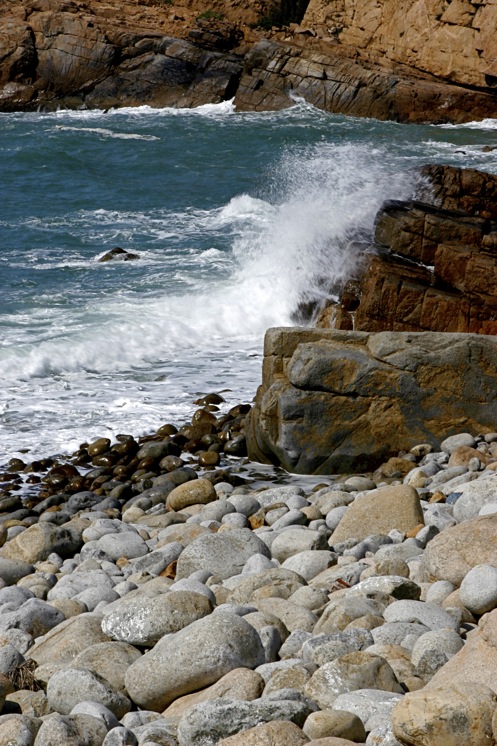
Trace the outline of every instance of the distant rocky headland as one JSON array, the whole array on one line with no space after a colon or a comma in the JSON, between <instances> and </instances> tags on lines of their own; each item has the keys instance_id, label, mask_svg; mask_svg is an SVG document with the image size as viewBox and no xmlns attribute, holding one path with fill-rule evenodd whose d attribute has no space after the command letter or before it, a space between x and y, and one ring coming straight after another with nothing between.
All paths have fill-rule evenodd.
<instances>
[{"instance_id":1,"label":"distant rocky headland","mask_svg":"<svg viewBox=\"0 0 497 746\"><path fill-rule=\"evenodd\" d=\"M125 2L98 0L4 0L0 8L0 111L139 105L190 107L234 98L238 110L272 110L290 106L297 96L329 112L413 122L460 122L497 116L497 44L495 33L497 10L495 3L435 0L428 6L420 0L406 0L400 3L347 0L275 0L252 0L242 5L232 0L183 0L180 6L169 0L137 0Z\"/></svg>"}]
</instances>

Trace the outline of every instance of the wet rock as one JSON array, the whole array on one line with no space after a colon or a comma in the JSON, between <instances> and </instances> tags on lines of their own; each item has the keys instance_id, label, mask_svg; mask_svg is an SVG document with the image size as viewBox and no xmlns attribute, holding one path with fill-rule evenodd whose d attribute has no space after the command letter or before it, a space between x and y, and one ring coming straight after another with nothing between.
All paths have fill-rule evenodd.
<instances>
[{"instance_id":1,"label":"wet rock","mask_svg":"<svg viewBox=\"0 0 497 746\"><path fill-rule=\"evenodd\" d=\"M103 263L111 261L130 261L139 259L139 255L125 250L119 247L115 247L101 256L98 260L99 263Z\"/></svg>"}]
</instances>

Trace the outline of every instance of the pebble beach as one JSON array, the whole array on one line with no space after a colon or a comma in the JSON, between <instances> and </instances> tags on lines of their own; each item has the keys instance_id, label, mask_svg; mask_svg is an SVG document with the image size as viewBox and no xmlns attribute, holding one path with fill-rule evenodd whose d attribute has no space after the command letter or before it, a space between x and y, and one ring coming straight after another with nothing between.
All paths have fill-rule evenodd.
<instances>
[{"instance_id":1,"label":"pebble beach","mask_svg":"<svg viewBox=\"0 0 497 746\"><path fill-rule=\"evenodd\" d=\"M199 400L191 422L178 426L167 423L146 438L120 434L114 443L105 437L83 445L71 457L27 463L12 458L1 474L0 527L0 745L46 746L54 744L202 746L262 746L312 743L321 746L424 744L493 744L497 733L495 674L497 615L497 433L455 435L442 441L438 450L423 443L389 460L372 473L305 479L247 461L243 422L250 405L239 405L223 413L221 397L213 393Z\"/></svg>"}]
</instances>

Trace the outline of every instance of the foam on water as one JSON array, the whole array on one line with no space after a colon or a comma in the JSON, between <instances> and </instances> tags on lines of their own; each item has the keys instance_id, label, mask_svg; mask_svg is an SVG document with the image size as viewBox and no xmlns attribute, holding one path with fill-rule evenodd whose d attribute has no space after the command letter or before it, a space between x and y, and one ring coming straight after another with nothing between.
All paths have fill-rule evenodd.
<instances>
[{"instance_id":1,"label":"foam on water","mask_svg":"<svg viewBox=\"0 0 497 746\"><path fill-rule=\"evenodd\" d=\"M126 431L138 435L150 431L169 420L180 421L191 414L193 398L210 390L233 389L225 395L229 405L252 397L259 382L263 335L267 327L293 324L299 307L334 296L334 283L350 274L361 254L361 241L370 239L374 217L384 199L405 197L411 193L413 175L405 169L446 153L458 163L461 129L445 133L439 128L402 128L398 125L332 117L301 103L286 112L234 115L231 101L194 110L121 109L108 112L59 112L47 115L9 115L9 121L53 134L57 146L81 131L99 135L84 141L105 139L105 148L141 148L139 160L152 153L148 171L154 178L160 167L170 170L172 190L157 201L157 186L142 180L152 202L117 199L121 183L114 184L116 198L109 202L44 212L41 207L20 215L2 215L1 227L13 236L26 235L37 244L0 259L0 263L17 274L9 286L8 303L0 320L0 444L6 459L19 448L30 448L30 458L75 448L89 438ZM231 187L222 191L224 170L215 172L210 183L214 194L199 198L193 187L211 163L224 156L223 147L232 148L234 160L226 161ZM186 140L178 161L154 164L154 147L163 147L179 120ZM138 262L100 264L96 259L117 243L141 256ZM257 187L247 188L246 170L237 164L245 148L262 155L252 168L258 170ZM476 139L462 149L471 152L465 162L486 163L497 171L497 156L481 153ZM176 172L188 157L192 175L182 202L176 205L174 187L190 175ZM216 136L221 144L210 156L213 141L206 138ZM126 158L134 158L135 151L127 149Z\"/></svg>"}]
</instances>

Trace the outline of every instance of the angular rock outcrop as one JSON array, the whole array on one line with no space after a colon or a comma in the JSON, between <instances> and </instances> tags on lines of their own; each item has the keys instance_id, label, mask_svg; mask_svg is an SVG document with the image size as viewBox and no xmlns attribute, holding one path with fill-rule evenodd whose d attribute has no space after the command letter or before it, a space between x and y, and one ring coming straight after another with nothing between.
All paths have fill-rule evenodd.
<instances>
[{"instance_id":1,"label":"angular rock outcrop","mask_svg":"<svg viewBox=\"0 0 497 746\"><path fill-rule=\"evenodd\" d=\"M345 50L338 45L326 44L316 48L285 44L271 40L261 40L253 46L245 57L242 77L234 99L238 111L250 110L263 111L281 109L293 105L298 98L328 112L403 122L464 122L495 115L497 111L497 100L492 93L459 87L425 73L401 66L388 66L358 59L353 50Z\"/></svg>"},{"instance_id":2,"label":"angular rock outcrop","mask_svg":"<svg viewBox=\"0 0 497 746\"><path fill-rule=\"evenodd\" d=\"M408 449L421 442L436 445L445 437L462 429L474 432L494 431L497 400L497 339L478 335L423 333L372 333L293 328L269 329L266 335L262 385L258 391L254 408L248 416L246 428L249 457L257 461L279 463L290 472L328 474L371 469L401 449Z\"/></svg>"},{"instance_id":3,"label":"angular rock outcrop","mask_svg":"<svg viewBox=\"0 0 497 746\"><path fill-rule=\"evenodd\" d=\"M218 102L233 97L241 70L241 57L228 52L241 40L229 23L223 32L202 33L202 24L195 22L191 12L189 27L196 32L191 41L177 38L165 31L164 26L173 33L185 35L185 28L167 22L167 8L126 3L108 4L96 0L84 5L68 0L6 0L0 8L0 110L7 111L64 107L73 108L82 106L106 108L116 106L147 104L154 106L182 105L187 106Z\"/></svg>"},{"instance_id":4,"label":"angular rock outcrop","mask_svg":"<svg viewBox=\"0 0 497 746\"><path fill-rule=\"evenodd\" d=\"M350 288L344 288L340 307L333 317L336 328L370 331L435 331L497 334L497 177L474 170L437 165L424 167L420 172L421 181L416 200L386 202L376 217L374 244L375 253L368 256L361 270L361 276L351 300Z\"/></svg>"},{"instance_id":5,"label":"angular rock outcrop","mask_svg":"<svg viewBox=\"0 0 497 746\"><path fill-rule=\"evenodd\" d=\"M328 23L328 9L339 16L335 0L319 11L319 0L311 1L307 18L316 31L297 26L308 4L307 0L250 0L242 5L226 0L182 0L170 4L169 0L89 0L83 4L70 0L4 0L0 7L0 111L87 107L96 108L140 105L189 107L231 99L235 95L238 110L269 110L292 106L296 96L330 112L402 121L463 122L497 115L497 101L491 68L494 43L485 31L474 31L469 55L457 55L457 49L467 43L465 28L455 42L452 37L458 25L448 27L448 60L457 59L457 66L428 64L429 57L412 54L416 39L436 22L430 9L402 42L403 32L380 19L380 30L385 40L378 44L373 31L367 30L372 41L347 36L345 27ZM393 15L402 19L421 0L407 0ZM478 17L492 21L490 2L483 12L474 14L475 25ZM389 32L397 44L393 52L387 44ZM483 57L475 68L473 57L483 50ZM364 17L364 25L369 28L371 17Z\"/></svg>"},{"instance_id":6,"label":"angular rock outcrop","mask_svg":"<svg viewBox=\"0 0 497 746\"><path fill-rule=\"evenodd\" d=\"M497 70L495 63L497 56L497 40L494 32L497 22L497 7L493 0L484 0L474 3L464 0L431 0L430 4L422 0L385 0L379 4L376 0L310 0L302 25L314 29L317 34L335 39L341 45L355 48L361 56L374 60L380 58L409 65L413 67L456 82L481 88L494 88L497 78Z\"/></svg>"}]
</instances>

